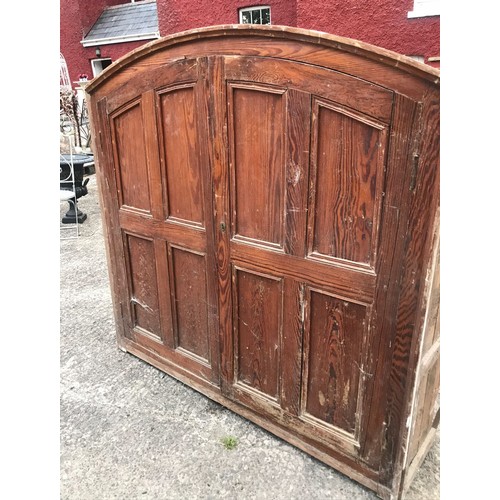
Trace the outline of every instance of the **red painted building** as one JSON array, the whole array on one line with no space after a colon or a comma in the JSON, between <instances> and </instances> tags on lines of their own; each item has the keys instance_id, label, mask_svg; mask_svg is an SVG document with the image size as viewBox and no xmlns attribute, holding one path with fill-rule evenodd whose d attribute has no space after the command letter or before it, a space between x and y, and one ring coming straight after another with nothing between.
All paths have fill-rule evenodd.
<instances>
[{"instance_id":1,"label":"red painted building","mask_svg":"<svg viewBox=\"0 0 500 500\"><path fill-rule=\"evenodd\" d=\"M133 49L156 38L189 29L213 25L245 23L285 25L327 32L336 35L360 40L413 57L423 62L439 67L440 35L439 0L215 0L139 0L128 2L121 0L60 0L60 49L67 63L71 81L76 83L84 73L90 79L109 64Z\"/></svg>"}]
</instances>

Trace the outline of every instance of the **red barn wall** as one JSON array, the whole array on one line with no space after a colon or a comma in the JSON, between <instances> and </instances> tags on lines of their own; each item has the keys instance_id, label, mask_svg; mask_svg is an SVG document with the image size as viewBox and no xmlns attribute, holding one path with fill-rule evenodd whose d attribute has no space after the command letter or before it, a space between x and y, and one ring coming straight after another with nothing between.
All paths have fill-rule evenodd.
<instances>
[{"instance_id":1,"label":"red barn wall","mask_svg":"<svg viewBox=\"0 0 500 500\"><path fill-rule=\"evenodd\" d=\"M428 62L428 58L440 56L440 16L408 19L407 15L413 8L413 0L268 0L157 0L157 5L160 35L164 36L184 30L219 24L235 24L239 23L238 8L262 5L271 6L271 23L277 25L285 25L317 30L360 40L407 55L421 55ZM92 79L91 59L95 58L95 47L84 48L80 42L106 6L126 3L126 0L60 0L61 50L67 61L71 81L77 81L80 74L85 73ZM146 40L101 46L101 57L110 57L114 61L131 50L150 41Z\"/></svg>"},{"instance_id":2,"label":"red barn wall","mask_svg":"<svg viewBox=\"0 0 500 500\"><path fill-rule=\"evenodd\" d=\"M440 53L440 17L436 16L410 19L406 15L413 10L413 0L378 0L374 1L360 0L314 0L297 0L297 26L304 28L328 32L337 35L356 39L369 43L406 55L420 55L425 57L425 62L430 57L438 57Z\"/></svg>"},{"instance_id":3,"label":"red barn wall","mask_svg":"<svg viewBox=\"0 0 500 500\"><path fill-rule=\"evenodd\" d=\"M194 2L190 0L178 0L174 2L162 2L161 0L157 3L160 34L165 35L194 28L220 24L237 24L239 20L239 9L243 7L263 5L271 6L271 24L280 24L292 26L296 26L296 0L276 0L271 2L263 0L201 0Z\"/></svg>"},{"instance_id":4,"label":"red barn wall","mask_svg":"<svg viewBox=\"0 0 500 500\"><path fill-rule=\"evenodd\" d=\"M292 26L297 26L296 0L274 0L270 1L260 0L178 0L169 2L157 0L159 27L162 36L189 29L222 24L239 24L239 8L262 5L271 6L271 23Z\"/></svg>"},{"instance_id":5,"label":"red barn wall","mask_svg":"<svg viewBox=\"0 0 500 500\"><path fill-rule=\"evenodd\" d=\"M124 3L124 0L60 0L60 49L66 61L71 82L78 81L79 75L85 73L92 79L92 72L90 60L95 58L95 48L84 48L80 42L101 14L105 7ZM121 48L117 45L118 52L123 55L130 50L144 43L144 42L134 43L127 47L123 43ZM102 47L101 48L102 57L108 57Z\"/></svg>"},{"instance_id":6,"label":"red barn wall","mask_svg":"<svg viewBox=\"0 0 500 500\"><path fill-rule=\"evenodd\" d=\"M426 63L428 58L440 56L440 17L407 18L407 13L413 10L413 0L287 0L200 0L195 2L191 0L178 0L169 2L158 0L157 3L160 32L162 36L189 29L218 24L233 24L239 22L238 9L243 7L266 5L271 7L271 24L279 24L317 30L359 40L392 50L405 55L415 55L424 56Z\"/></svg>"}]
</instances>

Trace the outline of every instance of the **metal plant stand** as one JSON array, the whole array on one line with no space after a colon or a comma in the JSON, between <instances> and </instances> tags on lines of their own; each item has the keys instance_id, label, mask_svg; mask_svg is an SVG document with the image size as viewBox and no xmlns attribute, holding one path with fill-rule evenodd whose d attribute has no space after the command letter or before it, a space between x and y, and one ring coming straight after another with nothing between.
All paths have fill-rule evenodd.
<instances>
[{"instance_id":1,"label":"metal plant stand","mask_svg":"<svg viewBox=\"0 0 500 500\"><path fill-rule=\"evenodd\" d=\"M88 194L87 185L89 179L83 180L84 174L84 168L93 165L93 156L80 154L60 154L60 189L72 192L74 196L68 199L69 208L62 220L62 224L69 224L82 223L86 220L87 215L78 209L77 200L82 197Z\"/></svg>"}]
</instances>

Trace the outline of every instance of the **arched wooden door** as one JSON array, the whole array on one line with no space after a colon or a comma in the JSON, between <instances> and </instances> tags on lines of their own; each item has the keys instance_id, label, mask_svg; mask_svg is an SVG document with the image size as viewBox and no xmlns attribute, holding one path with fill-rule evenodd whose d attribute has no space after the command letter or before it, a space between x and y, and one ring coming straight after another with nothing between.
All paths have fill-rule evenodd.
<instances>
[{"instance_id":1,"label":"arched wooden door","mask_svg":"<svg viewBox=\"0 0 500 500\"><path fill-rule=\"evenodd\" d=\"M401 275L407 256L408 233L422 133L423 100L433 93L432 73L406 62L402 70L384 53L364 46L362 50L336 38L317 39L300 30L211 28L154 42L114 65L89 86L96 140L101 194L108 236L110 264L120 345L335 466L372 487L384 481L388 403L391 397L403 397L389 386L396 371L392 349L401 303Z\"/></svg>"}]
</instances>

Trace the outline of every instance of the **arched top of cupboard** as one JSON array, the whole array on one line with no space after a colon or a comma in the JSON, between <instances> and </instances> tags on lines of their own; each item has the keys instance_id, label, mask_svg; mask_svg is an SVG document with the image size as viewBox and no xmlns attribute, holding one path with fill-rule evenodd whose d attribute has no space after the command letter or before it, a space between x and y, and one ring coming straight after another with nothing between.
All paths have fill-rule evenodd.
<instances>
[{"instance_id":1,"label":"arched top of cupboard","mask_svg":"<svg viewBox=\"0 0 500 500\"><path fill-rule=\"evenodd\" d=\"M105 93L128 80L140 75L145 76L157 67L183 60L222 56L247 56L283 59L324 67L362 79L390 89L414 99L418 100L432 87L436 88L439 84L440 70L418 62L406 56L356 40L321 32L284 26L240 25L222 25L194 29L167 36L144 45L130 52L112 64L86 86L86 92L91 95Z\"/></svg>"}]
</instances>

